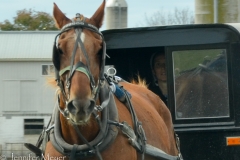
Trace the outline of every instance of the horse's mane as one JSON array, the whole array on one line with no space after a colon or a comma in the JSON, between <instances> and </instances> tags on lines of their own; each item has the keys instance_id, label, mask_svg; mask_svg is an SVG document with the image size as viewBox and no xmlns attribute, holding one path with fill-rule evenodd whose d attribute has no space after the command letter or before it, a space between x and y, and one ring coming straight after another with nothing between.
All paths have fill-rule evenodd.
<instances>
[{"instance_id":1,"label":"horse's mane","mask_svg":"<svg viewBox=\"0 0 240 160\"><path fill-rule=\"evenodd\" d=\"M54 77L50 76L52 77L47 77L46 80L46 85L54 88L57 88L57 82L56 82Z\"/></svg>"},{"instance_id":2,"label":"horse's mane","mask_svg":"<svg viewBox=\"0 0 240 160\"><path fill-rule=\"evenodd\" d=\"M137 80L133 78L133 79L129 81L133 84L134 84L138 85L144 88L148 88L148 84L147 84L146 80L141 78L139 74L137 77Z\"/></svg>"}]
</instances>

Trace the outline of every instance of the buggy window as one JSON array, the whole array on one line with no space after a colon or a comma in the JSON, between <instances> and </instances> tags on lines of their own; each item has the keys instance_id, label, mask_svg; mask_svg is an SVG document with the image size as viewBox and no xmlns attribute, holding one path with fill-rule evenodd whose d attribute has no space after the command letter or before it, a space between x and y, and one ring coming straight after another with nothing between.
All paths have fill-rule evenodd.
<instances>
[{"instance_id":1,"label":"buggy window","mask_svg":"<svg viewBox=\"0 0 240 160\"><path fill-rule=\"evenodd\" d=\"M226 51L225 49L209 49L207 50L195 50L175 51L172 53L173 61L174 84L175 104L175 111L176 119L201 118L208 118L229 117L229 102L228 79Z\"/></svg>"}]
</instances>

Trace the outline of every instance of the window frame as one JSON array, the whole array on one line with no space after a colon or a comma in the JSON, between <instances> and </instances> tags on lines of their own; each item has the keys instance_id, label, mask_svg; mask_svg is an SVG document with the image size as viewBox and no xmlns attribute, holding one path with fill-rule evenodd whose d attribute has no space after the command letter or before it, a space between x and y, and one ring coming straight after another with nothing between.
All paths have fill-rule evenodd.
<instances>
[{"instance_id":1,"label":"window frame","mask_svg":"<svg viewBox=\"0 0 240 160\"><path fill-rule=\"evenodd\" d=\"M168 94L169 92L168 99L168 108L170 109L172 116L173 123L177 126L206 126L204 125L209 126L214 125L212 126L219 125L233 125L234 123L234 114L232 90L232 86L231 81L232 81L231 76L231 59L230 54L231 56L230 44L226 43L217 43L213 44L203 44L199 45L179 46L172 46L166 47L166 56L167 64L169 67L167 68L168 88ZM228 80L228 84L229 97L228 95L229 101L229 117L211 117L199 118L193 119L195 118L185 119L178 119L176 118L175 105L175 90L173 64L173 52L175 51L196 50L206 50L209 49L225 49L226 51L227 63L227 69L228 77L227 75Z\"/></svg>"},{"instance_id":2,"label":"window frame","mask_svg":"<svg viewBox=\"0 0 240 160\"><path fill-rule=\"evenodd\" d=\"M24 135L37 135L41 133L44 127L44 118L25 118L24 117L23 122ZM33 126L43 126L40 128L33 128L31 127ZM28 129L27 126L30 127L32 128L31 129Z\"/></svg>"},{"instance_id":3,"label":"window frame","mask_svg":"<svg viewBox=\"0 0 240 160\"><path fill-rule=\"evenodd\" d=\"M52 64L41 64L41 76L52 76L56 73L53 72L55 72L54 67L54 65ZM43 66L47 66L47 74L43 74ZM53 71L51 73L51 65L53 67Z\"/></svg>"}]
</instances>

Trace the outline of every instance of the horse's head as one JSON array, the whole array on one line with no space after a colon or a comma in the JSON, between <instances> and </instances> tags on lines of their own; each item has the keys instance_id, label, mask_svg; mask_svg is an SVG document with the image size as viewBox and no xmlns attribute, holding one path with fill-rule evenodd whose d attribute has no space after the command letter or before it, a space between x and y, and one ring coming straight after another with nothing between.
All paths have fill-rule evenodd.
<instances>
[{"instance_id":1,"label":"horse's head","mask_svg":"<svg viewBox=\"0 0 240 160\"><path fill-rule=\"evenodd\" d=\"M80 14L76 14L76 17L71 20L65 16L54 2L54 6L53 13L56 25L61 31L56 37L53 52L53 62L55 66L56 70L56 79L61 90L60 99L60 107L64 114L72 123L77 124L81 124L86 123L89 119L91 114L94 109L95 103L100 82L103 76L102 72L104 64L104 56L101 57L100 51L104 43L103 38L101 34L98 29L101 27L104 15L105 1L100 6L91 18L87 18Z\"/></svg>"}]
</instances>

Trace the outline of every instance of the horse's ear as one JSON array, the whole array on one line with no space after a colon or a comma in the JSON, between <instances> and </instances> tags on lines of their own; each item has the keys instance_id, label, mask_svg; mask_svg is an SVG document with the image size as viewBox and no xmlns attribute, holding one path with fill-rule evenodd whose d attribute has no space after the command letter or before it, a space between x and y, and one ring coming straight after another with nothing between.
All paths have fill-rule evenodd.
<instances>
[{"instance_id":1,"label":"horse's ear","mask_svg":"<svg viewBox=\"0 0 240 160\"><path fill-rule=\"evenodd\" d=\"M100 28L102 26L104 15L105 4L105 0L103 0L103 2L94 14L90 19L91 19L92 22L93 20L94 25L98 28Z\"/></svg>"},{"instance_id":2,"label":"horse's ear","mask_svg":"<svg viewBox=\"0 0 240 160\"><path fill-rule=\"evenodd\" d=\"M55 24L58 29L60 29L66 24L70 22L71 22L71 20L65 16L55 3L54 4L53 11L54 21L55 19Z\"/></svg>"}]
</instances>

